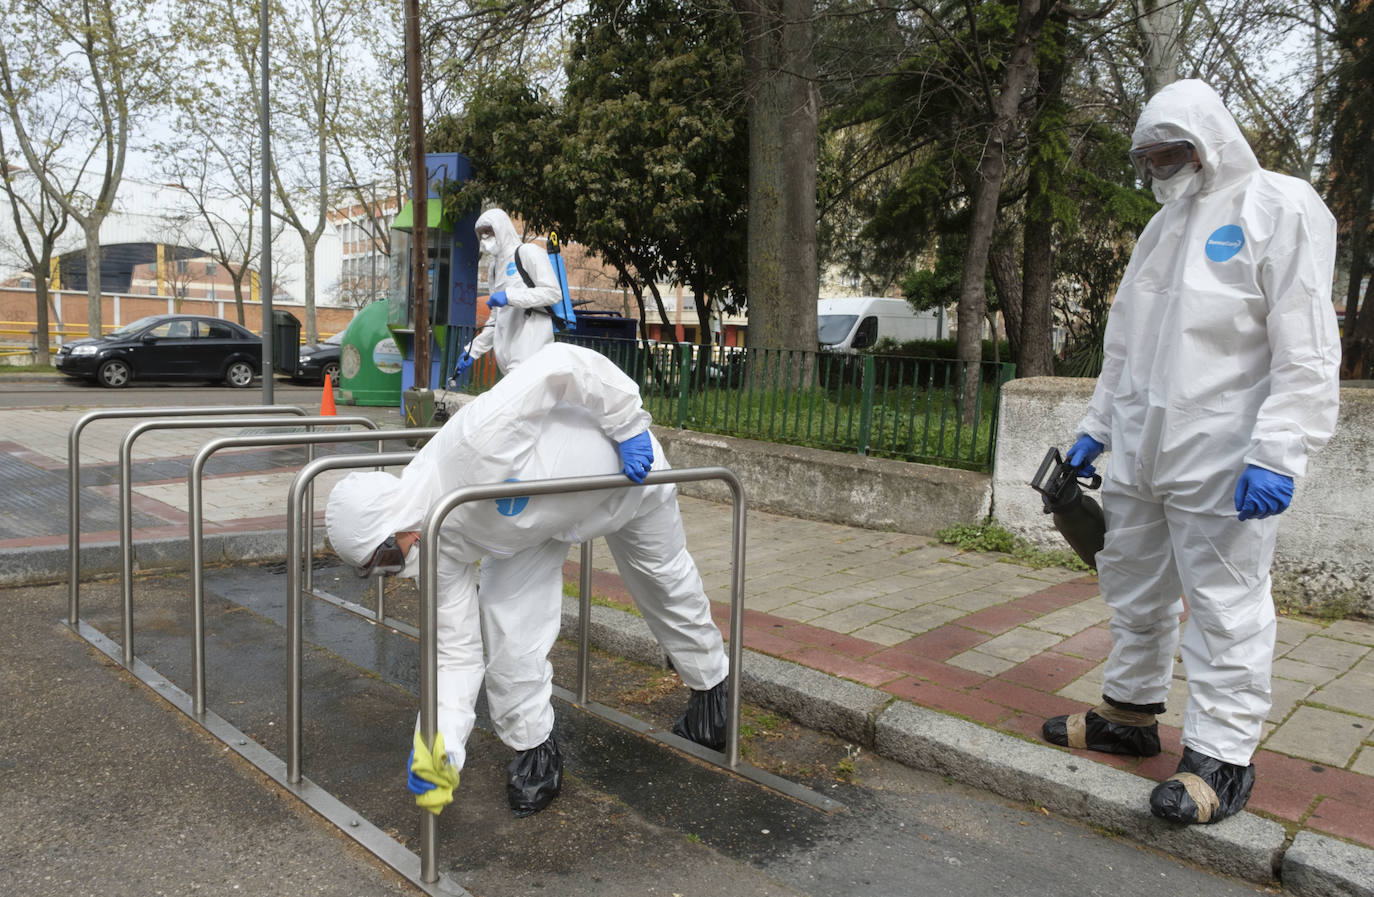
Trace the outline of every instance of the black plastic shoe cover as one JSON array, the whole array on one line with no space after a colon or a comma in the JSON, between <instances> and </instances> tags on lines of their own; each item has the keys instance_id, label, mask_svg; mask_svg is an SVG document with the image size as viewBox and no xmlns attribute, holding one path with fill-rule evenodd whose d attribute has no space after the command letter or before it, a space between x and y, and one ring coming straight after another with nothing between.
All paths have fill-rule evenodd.
<instances>
[{"instance_id":1,"label":"black plastic shoe cover","mask_svg":"<svg viewBox=\"0 0 1374 897\"><path fill-rule=\"evenodd\" d=\"M726 725L728 694L728 677L708 690L693 690L686 710L674 725L672 733L714 750L722 750L727 742Z\"/></svg>"},{"instance_id":2,"label":"black plastic shoe cover","mask_svg":"<svg viewBox=\"0 0 1374 897\"><path fill-rule=\"evenodd\" d=\"M1215 793L1216 801L1211 801L1205 792L1197 799L1182 781L1171 779L1157 785L1150 796L1151 810L1155 816L1175 822L1189 824L1213 824L1238 812L1246 806L1255 781L1255 768L1253 764L1242 766L1226 763L1186 747L1176 773L1189 773L1203 781Z\"/></svg>"},{"instance_id":3,"label":"black plastic shoe cover","mask_svg":"<svg viewBox=\"0 0 1374 897\"><path fill-rule=\"evenodd\" d=\"M1130 756L1151 757L1160 753L1161 749L1157 723L1146 726L1133 726L1114 723L1090 710L1086 712L1085 727L1085 749ZM1067 730L1068 716L1058 716L1046 720L1042 726L1043 737L1050 743L1066 747L1070 744Z\"/></svg>"},{"instance_id":4,"label":"black plastic shoe cover","mask_svg":"<svg viewBox=\"0 0 1374 897\"><path fill-rule=\"evenodd\" d=\"M560 793L563 762L556 742L551 735L544 743L532 749L518 752L507 766L508 777L507 792L509 805L517 817L527 817L544 809Z\"/></svg>"}]
</instances>

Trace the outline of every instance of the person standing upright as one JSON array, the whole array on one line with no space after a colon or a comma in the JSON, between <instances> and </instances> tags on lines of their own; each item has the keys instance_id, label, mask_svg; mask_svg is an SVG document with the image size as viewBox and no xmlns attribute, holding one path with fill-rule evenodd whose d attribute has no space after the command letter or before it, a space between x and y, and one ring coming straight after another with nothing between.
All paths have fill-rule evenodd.
<instances>
[{"instance_id":1,"label":"person standing upright","mask_svg":"<svg viewBox=\"0 0 1374 897\"><path fill-rule=\"evenodd\" d=\"M1112 648L1104 669L1103 702L1085 713L1050 718L1042 727L1045 739L1059 745L1144 757L1160 753L1156 714L1163 712L1177 648L1189 680L1178 773L1153 789L1150 808L1156 816L1182 823L1214 823L1243 809L1254 785L1253 756L1271 703L1270 680L1276 629L1270 574L1279 514L1287 508L1310 455L1329 441L1337 418L1340 345L1331 298L1336 238L1334 219L1308 182L1264 170L1217 93L1203 81L1183 80L1164 87L1145 105L1133 135L1131 158L1162 206L1138 240L1108 316L1103 367L1067 462L1089 474L1098 455L1109 449L1102 492L1108 533L1097 561L1102 592L1112 612ZM1181 595L1189 616L1180 641Z\"/></svg>"}]
</instances>

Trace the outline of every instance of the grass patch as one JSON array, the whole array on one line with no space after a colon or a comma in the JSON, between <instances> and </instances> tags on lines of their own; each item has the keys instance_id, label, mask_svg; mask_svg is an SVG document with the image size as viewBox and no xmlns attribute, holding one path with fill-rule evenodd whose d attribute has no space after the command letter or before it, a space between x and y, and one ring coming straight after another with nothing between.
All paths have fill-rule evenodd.
<instances>
[{"instance_id":1,"label":"grass patch","mask_svg":"<svg viewBox=\"0 0 1374 897\"><path fill-rule=\"evenodd\" d=\"M51 365L0 365L0 377L7 373L46 373L53 374L57 373L56 368Z\"/></svg>"},{"instance_id":2,"label":"grass patch","mask_svg":"<svg viewBox=\"0 0 1374 897\"><path fill-rule=\"evenodd\" d=\"M1091 570L1071 549L1040 549L990 520L980 524L957 524L937 532L937 539L944 544L951 544L963 551L996 552L1011 555L1017 562L1035 569L1057 566L1079 571Z\"/></svg>"}]
</instances>

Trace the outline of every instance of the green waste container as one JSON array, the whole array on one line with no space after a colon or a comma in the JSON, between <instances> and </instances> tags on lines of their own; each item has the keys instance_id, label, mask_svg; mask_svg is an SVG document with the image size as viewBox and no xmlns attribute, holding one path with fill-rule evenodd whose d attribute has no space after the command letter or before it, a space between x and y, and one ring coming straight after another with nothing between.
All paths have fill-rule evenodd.
<instances>
[{"instance_id":1,"label":"green waste container","mask_svg":"<svg viewBox=\"0 0 1374 897\"><path fill-rule=\"evenodd\" d=\"M385 299L370 304L358 312L344 332L341 343L340 368L340 400L346 404L364 406L398 406L400 402L403 354L388 328L388 307Z\"/></svg>"},{"instance_id":2,"label":"green waste container","mask_svg":"<svg viewBox=\"0 0 1374 897\"><path fill-rule=\"evenodd\" d=\"M272 365L274 373L294 377L299 363L299 357L301 322L290 312L273 309L272 314Z\"/></svg>"}]
</instances>

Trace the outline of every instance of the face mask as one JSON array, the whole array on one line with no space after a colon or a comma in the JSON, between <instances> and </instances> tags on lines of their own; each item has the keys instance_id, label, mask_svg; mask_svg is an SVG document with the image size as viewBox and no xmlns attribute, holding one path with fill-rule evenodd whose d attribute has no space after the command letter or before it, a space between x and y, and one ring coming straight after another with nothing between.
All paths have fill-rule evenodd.
<instances>
[{"instance_id":1,"label":"face mask","mask_svg":"<svg viewBox=\"0 0 1374 897\"><path fill-rule=\"evenodd\" d=\"M1151 189L1157 201L1164 204L1195 194L1200 190L1203 182L1203 170L1195 170L1185 173L1179 173L1168 179L1154 179L1151 183Z\"/></svg>"},{"instance_id":2,"label":"face mask","mask_svg":"<svg viewBox=\"0 0 1374 897\"><path fill-rule=\"evenodd\" d=\"M479 241L479 245L482 252L491 255L495 255L497 248L497 240L494 236L484 236Z\"/></svg>"}]
</instances>

